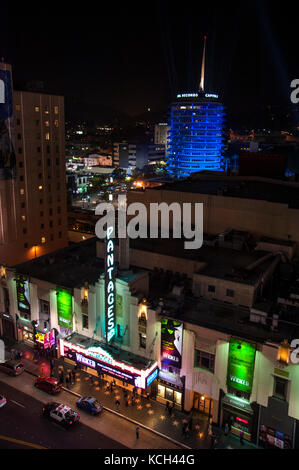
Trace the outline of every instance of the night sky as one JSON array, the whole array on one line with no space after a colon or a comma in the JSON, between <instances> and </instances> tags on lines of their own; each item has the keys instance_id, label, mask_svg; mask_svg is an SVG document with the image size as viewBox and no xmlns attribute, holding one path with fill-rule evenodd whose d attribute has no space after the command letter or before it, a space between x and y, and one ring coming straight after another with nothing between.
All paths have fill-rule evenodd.
<instances>
[{"instance_id":1,"label":"night sky","mask_svg":"<svg viewBox=\"0 0 299 470\"><path fill-rule=\"evenodd\" d=\"M299 46L298 7L295 2L275 3L261 0L214 2L189 1L183 2L149 0L136 2L99 2L87 5L74 3L63 9L58 3L45 3L36 10L23 4L22 8L9 9L6 20L4 15L1 20L0 56L13 65L14 83L21 88L26 81L39 80L44 82L46 91L65 94L69 117L92 115L109 116L110 110L131 115L142 114L149 107L154 111L165 112L175 93L182 91L197 91L200 78L201 59L204 33L208 36L207 55L206 91L219 93L225 105L234 113L252 109L259 104L289 104L290 83L293 78L299 78L298 50Z\"/></svg>"}]
</instances>

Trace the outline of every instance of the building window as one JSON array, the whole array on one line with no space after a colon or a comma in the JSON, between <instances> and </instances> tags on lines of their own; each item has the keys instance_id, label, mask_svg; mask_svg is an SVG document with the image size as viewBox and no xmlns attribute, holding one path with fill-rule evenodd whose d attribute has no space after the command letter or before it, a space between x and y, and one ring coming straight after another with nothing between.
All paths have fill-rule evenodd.
<instances>
[{"instance_id":1,"label":"building window","mask_svg":"<svg viewBox=\"0 0 299 470\"><path fill-rule=\"evenodd\" d=\"M35 106L34 110L35 108L35 112L39 112L40 109L39 106Z\"/></svg>"},{"instance_id":2,"label":"building window","mask_svg":"<svg viewBox=\"0 0 299 470\"><path fill-rule=\"evenodd\" d=\"M146 335L142 333L139 333L139 347L143 349L146 349Z\"/></svg>"},{"instance_id":3,"label":"building window","mask_svg":"<svg viewBox=\"0 0 299 470\"><path fill-rule=\"evenodd\" d=\"M53 221L50 221L49 223L49 227L52 228L53 226Z\"/></svg>"},{"instance_id":4,"label":"building window","mask_svg":"<svg viewBox=\"0 0 299 470\"><path fill-rule=\"evenodd\" d=\"M17 139L20 140L22 139L22 137L20 133L17 134Z\"/></svg>"},{"instance_id":5,"label":"building window","mask_svg":"<svg viewBox=\"0 0 299 470\"><path fill-rule=\"evenodd\" d=\"M24 177L22 174L19 179L20 179L21 183L22 182L24 181Z\"/></svg>"},{"instance_id":6,"label":"building window","mask_svg":"<svg viewBox=\"0 0 299 470\"><path fill-rule=\"evenodd\" d=\"M51 126L50 125L49 121L45 121L45 126L47 127Z\"/></svg>"},{"instance_id":7,"label":"building window","mask_svg":"<svg viewBox=\"0 0 299 470\"><path fill-rule=\"evenodd\" d=\"M59 123L58 120L54 120L54 125L57 129L59 127Z\"/></svg>"},{"instance_id":8,"label":"building window","mask_svg":"<svg viewBox=\"0 0 299 470\"><path fill-rule=\"evenodd\" d=\"M228 289L226 291L226 296L230 297L234 297L234 290Z\"/></svg>"},{"instance_id":9,"label":"building window","mask_svg":"<svg viewBox=\"0 0 299 470\"><path fill-rule=\"evenodd\" d=\"M54 241L54 236L52 233L50 236L50 240L53 241Z\"/></svg>"},{"instance_id":10,"label":"building window","mask_svg":"<svg viewBox=\"0 0 299 470\"><path fill-rule=\"evenodd\" d=\"M43 199L40 199L40 204L43 204Z\"/></svg>"},{"instance_id":11,"label":"building window","mask_svg":"<svg viewBox=\"0 0 299 470\"><path fill-rule=\"evenodd\" d=\"M22 221L26 221L26 216L24 215L21 216L22 220Z\"/></svg>"},{"instance_id":12,"label":"building window","mask_svg":"<svg viewBox=\"0 0 299 470\"><path fill-rule=\"evenodd\" d=\"M53 214L53 210L51 207L49 210L49 215L52 216Z\"/></svg>"},{"instance_id":13,"label":"building window","mask_svg":"<svg viewBox=\"0 0 299 470\"><path fill-rule=\"evenodd\" d=\"M19 168L23 168L23 162L19 162Z\"/></svg>"},{"instance_id":14,"label":"building window","mask_svg":"<svg viewBox=\"0 0 299 470\"><path fill-rule=\"evenodd\" d=\"M41 229L44 229L44 223L41 224Z\"/></svg>"},{"instance_id":15,"label":"building window","mask_svg":"<svg viewBox=\"0 0 299 470\"><path fill-rule=\"evenodd\" d=\"M37 152L40 153L41 151L41 147L37 147Z\"/></svg>"},{"instance_id":16,"label":"building window","mask_svg":"<svg viewBox=\"0 0 299 470\"><path fill-rule=\"evenodd\" d=\"M23 201L21 204L21 208L24 209L25 207L25 203Z\"/></svg>"},{"instance_id":17,"label":"building window","mask_svg":"<svg viewBox=\"0 0 299 470\"><path fill-rule=\"evenodd\" d=\"M208 285L208 292L216 293L215 292L215 286L211 285Z\"/></svg>"},{"instance_id":18,"label":"building window","mask_svg":"<svg viewBox=\"0 0 299 470\"><path fill-rule=\"evenodd\" d=\"M82 314L82 327L83 329L87 329L89 328L88 319L88 315L84 314Z\"/></svg>"},{"instance_id":19,"label":"building window","mask_svg":"<svg viewBox=\"0 0 299 470\"><path fill-rule=\"evenodd\" d=\"M41 237L41 243L44 244L46 243L46 238L45 237Z\"/></svg>"},{"instance_id":20,"label":"building window","mask_svg":"<svg viewBox=\"0 0 299 470\"><path fill-rule=\"evenodd\" d=\"M28 248L28 243L24 243L24 248Z\"/></svg>"},{"instance_id":21,"label":"building window","mask_svg":"<svg viewBox=\"0 0 299 470\"><path fill-rule=\"evenodd\" d=\"M60 106L56 105L54 107L54 114L58 114L59 112L59 107Z\"/></svg>"},{"instance_id":22,"label":"building window","mask_svg":"<svg viewBox=\"0 0 299 470\"><path fill-rule=\"evenodd\" d=\"M45 138L48 142L50 139L50 134L48 131L45 135Z\"/></svg>"},{"instance_id":23,"label":"building window","mask_svg":"<svg viewBox=\"0 0 299 470\"><path fill-rule=\"evenodd\" d=\"M18 153L21 154L22 154L22 149L20 146L18 149Z\"/></svg>"},{"instance_id":24,"label":"building window","mask_svg":"<svg viewBox=\"0 0 299 470\"><path fill-rule=\"evenodd\" d=\"M27 234L27 228L23 228L23 234Z\"/></svg>"},{"instance_id":25,"label":"building window","mask_svg":"<svg viewBox=\"0 0 299 470\"><path fill-rule=\"evenodd\" d=\"M44 109L44 113L48 115L49 114L49 110L48 106L45 106Z\"/></svg>"},{"instance_id":26,"label":"building window","mask_svg":"<svg viewBox=\"0 0 299 470\"><path fill-rule=\"evenodd\" d=\"M280 377L276 377L275 375L274 380L274 394L273 392L274 397L281 399L286 401L287 397L288 382L287 380Z\"/></svg>"},{"instance_id":27,"label":"building window","mask_svg":"<svg viewBox=\"0 0 299 470\"><path fill-rule=\"evenodd\" d=\"M204 369L214 372L215 356L215 355L199 350L195 350L194 359L194 367L198 367Z\"/></svg>"},{"instance_id":28,"label":"building window","mask_svg":"<svg viewBox=\"0 0 299 470\"><path fill-rule=\"evenodd\" d=\"M24 189L22 189L24 188L20 189L20 195L24 195Z\"/></svg>"},{"instance_id":29,"label":"building window","mask_svg":"<svg viewBox=\"0 0 299 470\"><path fill-rule=\"evenodd\" d=\"M59 232L59 238L62 238L62 232Z\"/></svg>"},{"instance_id":30,"label":"building window","mask_svg":"<svg viewBox=\"0 0 299 470\"><path fill-rule=\"evenodd\" d=\"M16 104L15 107L16 111L20 111L21 109L21 108L20 104Z\"/></svg>"},{"instance_id":31,"label":"building window","mask_svg":"<svg viewBox=\"0 0 299 470\"><path fill-rule=\"evenodd\" d=\"M17 119L16 122L19 127L21 123L20 119Z\"/></svg>"},{"instance_id":32,"label":"building window","mask_svg":"<svg viewBox=\"0 0 299 470\"><path fill-rule=\"evenodd\" d=\"M43 187L42 185L39 185L38 188L40 191L44 188Z\"/></svg>"}]
</instances>

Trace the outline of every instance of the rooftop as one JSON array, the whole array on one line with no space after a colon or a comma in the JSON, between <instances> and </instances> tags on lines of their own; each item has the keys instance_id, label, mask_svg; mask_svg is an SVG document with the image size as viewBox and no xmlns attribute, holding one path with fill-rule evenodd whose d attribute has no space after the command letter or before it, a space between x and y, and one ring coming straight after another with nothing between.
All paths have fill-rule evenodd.
<instances>
[{"instance_id":1,"label":"rooftop","mask_svg":"<svg viewBox=\"0 0 299 470\"><path fill-rule=\"evenodd\" d=\"M273 180L265 178L250 177L226 176L216 176L204 174L197 174L188 179L167 184L152 189L156 191L165 190L183 192L223 196L258 200L286 204L292 208L299 208L299 184Z\"/></svg>"},{"instance_id":2,"label":"rooftop","mask_svg":"<svg viewBox=\"0 0 299 470\"><path fill-rule=\"evenodd\" d=\"M100 259L96 257L96 238L92 238L77 244L73 244L67 247L18 265L14 267L17 272L21 274L26 274L32 277L65 287L72 288L80 287L86 282L92 285L96 282L104 271L104 260Z\"/></svg>"}]
</instances>

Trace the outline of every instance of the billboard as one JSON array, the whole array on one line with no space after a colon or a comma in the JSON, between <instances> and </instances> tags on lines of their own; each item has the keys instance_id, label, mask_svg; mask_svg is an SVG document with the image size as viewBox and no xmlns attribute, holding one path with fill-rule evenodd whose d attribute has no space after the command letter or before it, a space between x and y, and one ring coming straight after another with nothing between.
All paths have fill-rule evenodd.
<instances>
[{"instance_id":1,"label":"billboard","mask_svg":"<svg viewBox=\"0 0 299 470\"><path fill-rule=\"evenodd\" d=\"M57 305L58 325L59 325L72 331L73 324L72 303L72 295L70 291L63 289L57 288Z\"/></svg>"},{"instance_id":2,"label":"billboard","mask_svg":"<svg viewBox=\"0 0 299 470\"><path fill-rule=\"evenodd\" d=\"M183 333L183 323L178 321L165 318L161 319L161 361L164 363L177 368L181 368L182 347Z\"/></svg>"},{"instance_id":3,"label":"billboard","mask_svg":"<svg viewBox=\"0 0 299 470\"><path fill-rule=\"evenodd\" d=\"M30 317L30 305L29 284L28 277L24 275L18 274L16 276L16 281L17 301L18 311L24 314L28 317Z\"/></svg>"},{"instance_id":4,"label":"billboard","mask_svg":"<svg viewBox=\"0 0 299 470\"><path fill-rule=\"evenodd\" d=\"M256 344L247 342L236 338L231 338L229 346L228 368L227 379L227 385L230 387L243 392L250 393L252 388L254 368L256 348Z\"/></svg>"},{"instance_id":5,"label":"billboard","mask_svg":"<svg viewBox=\"0 0 299 470\"><path fill-rule=\"evenodd\" d=\"M16 161L12 135L13 133L13 124L12 120L13 110L12 87L12 79L10 70L0 69L0 180L11 179L15 177Z\"/></svg>"}]
</instances>

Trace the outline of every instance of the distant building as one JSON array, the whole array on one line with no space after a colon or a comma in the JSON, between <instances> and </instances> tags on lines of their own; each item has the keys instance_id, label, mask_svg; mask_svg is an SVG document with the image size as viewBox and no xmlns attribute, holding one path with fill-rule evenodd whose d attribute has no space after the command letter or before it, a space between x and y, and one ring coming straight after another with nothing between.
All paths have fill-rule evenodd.
<instances>
[{"instance_id":1,"label":"distant building","mask_svg":"<svg viewBox=\"0 0 299 470\"><path fill-rule=\"evenodd\" d=\"M161 145L145 142L147 143L131 142L124 142L120 143L114 143L113 148L113 159L114 165L127 170L132 170L136 168L142 169L146 165L166 159L165 158L165 148L163 144Z\"/></svg>"},{"instance_id":2,"label":"distant building","mask_svg":"<svg viewBox=\"0 0 299 470\"><path fill-rule=\"evenodd\" d=\"M155 125L155 132L154 143L158 145L167 145L168 135L170 128L170 126L166 123L162 122L164 123L159 123Z\"/></svg>"}]
</instances>

